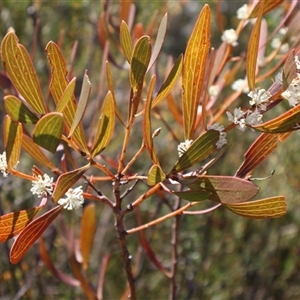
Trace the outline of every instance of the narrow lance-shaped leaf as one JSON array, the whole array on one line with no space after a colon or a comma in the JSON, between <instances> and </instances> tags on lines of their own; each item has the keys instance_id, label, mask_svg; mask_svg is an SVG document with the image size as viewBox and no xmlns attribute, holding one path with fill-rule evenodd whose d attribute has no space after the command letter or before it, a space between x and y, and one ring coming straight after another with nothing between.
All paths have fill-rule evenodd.
<instances>
[{"instance_id":1,"label":"narrow lance-shaped leaf","mask_svg":"<svg viewBox=\"0 0 300 300\"><path fill-rule=\"evenodd\" d=\"M300 129L300 105L297 105L279 116L267 122L257 125L251 127L255 129L259 131L270 133L283 133L292 131Z\"/></svg>"},{"instance_id":2,"label":"narrow lance-shaped leaf","mask_svg":"<svg viewBox=\"0 0 300 300\"><path fill-rule=\"evenodd\" d=\"M273 134L263 133L258 137L247 151L244 156L244 160L242 164L234 176L238 177L243 178L250 174L255 167L256 167L263 161L277 148L278 144L287 138L291 133L290 132L283 134Z\"/></svg>"},{"instance_id":3,"label":"narrow lance-shaped leaf","mask_svg":"<svg viewBox=\"0 0 300 300\"><path fill-rule=\"evenodd\" d=\"M68 84L66 64L63 56L58 46L53 42L49 42L46 47L47 54L51 67L52 73L51 80L49 88L56 105L58 105L63 94ZM72 99L69 103L64 109L64 119L68 128L70 129L72 125L74 118L76 110L76 101L74 96L72 96ZM72 139L85 153L89 153L86 143L82 125L80 124L75 130Z\"/></svg>"},{"instance_id":4,"label":"narrow lance-shaped leaf","mask_svg":"<svg viewBox=\"0 0 300 300\"><path fill-rule=\"evenodd\" d=\"M220 133L214 130L210 130L205 132L195 140L192 144L187 150L179 159L176 163L171 172L171 173L176 172L180 172L187 169L203 160L214 151L217 149L216 144L218 142Z\"/></svg>"},{"instance_id":5,"label":"narrow lance-shaped leaf","mask_svg":"<svg viewBox=\"0 0 300 300\"><path fill-rule=\"evenodd\" d=\"M184 127L185 139L193 139L194 128L200 96L202 89L204 80L206 64L210 46L210 23L211 15L209 6L206 4L203 8L199 16L188 43L184 56L182 79L183 92L182 97L183 107Z\"/></svg>"},{"instance_id":6,"label":"narrow lance-shaped leaf","mask_svg":"<svg viewBox=\"0 0 300 300\"><path fill-rule=\"evenodd\" d=\"M124 20L122 20L120 28L120 42L122 50L128 63L132 62L131 61L131 60L133 49L132 41L128 26Z\"/></svg>"},{"instance_id":7,"label":"narrow lance-shaped leaf","mask_svg":"<svg viewBox=\"0 0 300 300\"><path fill-rule=\"evenodd\" d=\"M163 84L155 97L152 102L152 108L153 108L159 104L169 95L181 74L182 65L183 57L184 56L180 55L175 62L171 70ZM137 114L137 116L141 115L144 111L144 110Z\"/></svg>"},{"instance_id":8,"label":"narrow lance-shaped leaf","mask_svg":"<svg viewBox=\"0 0 300 300\"><path fill-rule=\"evenodd\" d=\"M59 214L63 208L61 206L57 206L33 221L28 225L26 227L18 236L14 242L10 251L10 261L13 265L19 262L28 250L47 228Z\"/></svg>"},{"instance_id":9,"label":"narrow lance-shaped leaf","mask_svg":"<svg viewBox=\"0 0 300 300\"><path fill-rule=\"evenodd\" d=\"M226 204L226 207L236 214L248 218L254 219L277 218L283 216L286 212L286 207L287 205L284 196L277 196L253 201L234 204Z\"/></svg>"},{"instance_id":10,"label":"narrow lance-shaped leaf","mask_svg":"<svg viewBox=\"0 0 300 300\"><path fill-rule=\"evenodd\" d=\"M45 114L47 110L43 98L42 93L35 70L33 66L32 62L28 53L24 46L18 43L18 38L14 32L10 31L3 39L1 45L1 57L8 75L16 88L32 108L35 112L41 115Z\"/></svg>"},{"instance_id":11,"label":"narrow lance-shaped leaf","mask_svg":"<svg viewBox=\"0 0 300 300\"><path fill-rule=\"evenodd\" d=\"M72 99L74 93L76 82L76 78L74 77L68 84L65 89L57 106L56 109L57 112L63 112L64 109L69 103Z\"/></svg>"},{"instance_id":12,"label":"narrow lance-shaped leaf","mask_svg":"<svg viewBox=\"0 0 300 300\"><path fill-rule=\"evenodd\" d=\"M81 219L80 232L80 248L82 256L82 259L83 269L87 270L91 251L97 226L97 222L96 215L95 206L92 202L84 208L83 214Z\"/></svg>"},{"instance_id":13,"label":"narrow lance-shaped leaf","mask_svg":"<svg viewBox=\"0 0 300 300\"><path fill-rule=\"evenodd\" d=\"M114 131L115 119L115 102L110 91L109 91L105 97L100 116L96 134L94 140L91 152L91 157L93 157L101 152L106 148L110 141Z\"/></svg>"},{"instance_id":14,"label":"narrow lance-shaped leaf","mask_svg":"<svg viewBox=\"0 0 300 300\"><path fill-rule=\"evenodd\" d=\"M52 196L54 204L55 203L64 196L67 191L76 183L89 168L91 164L87 164L87 165L69 172L61 174L58 178Z\"/></svg>"},{"instance_id":15,"label":"narrow lance-shaped leaf","mask_svg":"<svg viewBox=\"0 0 300 300\"><path fill-rule=\"evenodd\" d=\"M42 165L46 167L51 170L52 170L56 169L55 165L50 161L48 157L44 154L38 145L34 143L30 136L23 134L22 143L22 148L35 160Z\"/></svg>"},{"instance_id":16,"label":"narrow lance-shaped leaf","mask_svg":"<svg viewBox=\"0 0 300 300\"><path fill-rule=\"evenodd\" d=\"M9 213L5 215L0 216L0 242L2 242L6 241L10 239L21 232L32 220L37 213L41 210L45 203L43 205L36 207L31 208L24 210Z\"/></svg>"},{"instance_id":17,"label":"narrow lance-shaped leaf","mask_svg":"<svg viewBox=\"0 0 300 300\"><path fill-rule=\"evenodd\" d=\"M246 69L248 84L250 90L254 90L255 86L255 78L257 62L259 46L260 35L261 25L263 10L264 1L260 1L260 9L255 24L251 33L248 45L247 54L246 65Z\"/></svg>"},{"instance_id":18,"label":"narrow lance-shaped leaf","mask_svg":"<svg viewBox=\"0 0 300 300\"><path fill-rule=\"evenodd\" d=\"M154 147L152 134L151 119L151 108L152 96L155 86L156 81L156 77L154 74L151 79L149 88L145 105L145 111L143 121L143 135L144 141L146 148L148 151L151 159L154 164L159 164L155 149Z\"/></svg>"},{"instance_id":19,"label":"narrow lance-shaped leaf","mask_svg":"<svg viewBox=\"0 0 300 300\"><path fill-rule=\"evenodd\" d=\"M33 141L40 146L52 153L55 153L61 137L63 128L63 113L53 112L45 115L41 118L35 126L33 133Z\"/></svg>"},{"instance_id":20,"label":"narrow lance-shaped leaf","mask_svg":"<svg viewBox=\"0 0 300 300\"><path fill-rule=\"evenodd\" d=\"M77 127L80 123L83 117L84 113L86 109L90 94L91 88L91 84L88 76L86 71L83 78L83 80L82 87L79 99L77 108L73 122L69 133L69 137L72 136L73 133Z\"/></svg>"},{"instance_id":21,"label":"narrow lance-shaped leaf","mask_svg":"<svg viewBox=\"0 0 300 300\"><path fill-rule=\"evenodd\" d=\"M147 183L151 186L155 185L156 184L165 180L166 176L160 166L156 164L151 167L148 174Z\"/></svg>"},{"instance_id":22,"label":"narrow lance-shaped leaf","mask_svg":"<svg viewBox=\"0 0 300 300\"><path fill-rule=\"evenodd\" d=\"M12 121L10 117L7 114L4 121L4 129L3 127L4 135L4 145L6 150L6 154L8 170L9 171L13 170L18 163L21 151L22 139L23 131L21 123L17 123Z\"/></svg>"},{"instance_id":23,"label":"narrow lance-shaped leaf","mask_svg":"<svg viewBox=\"0 0 300 300\"><path fill-rule=\"evenodd\" d=\"M4 97L4 106L7 113L13 120L21 123L34 124L38 121L38 117L19 99L13 95L9 95Z\"/></svg>"},{"instance_id":24,"label":"narrow lance-shaped leaf","mask_svg":"<svg viewBox=\"0 0 300 300\"><path fill-rule=\"evenodd\" d=\"M155 42L152 53L149 65L147 71L150 69L157 59L158 56L162 47L165 37L167 26L167 13L166 13L163 18L160 24Z\"/></svg>"}]
</instances>

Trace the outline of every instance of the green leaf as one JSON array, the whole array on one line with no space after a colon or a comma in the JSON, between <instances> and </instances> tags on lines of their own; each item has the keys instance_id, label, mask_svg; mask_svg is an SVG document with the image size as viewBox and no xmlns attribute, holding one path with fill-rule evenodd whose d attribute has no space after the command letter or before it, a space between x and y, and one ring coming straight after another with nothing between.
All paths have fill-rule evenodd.
<instances>
[{"instance_id":1,"label":"green leaf","mask_svg":"<svg viewBox=\"0 0 300 300\"><path fill-rule=\"evenodd\" d=\"M297 105L279 116L267 122L257 125L251 127L255 129L259 131L270 133L282 133L289 132L300 129L300 105Z\"/></svg>"},{"instance_id":2,"label":"green leaf","mask_svg":"<svg viewBox=\"0 0 300 300\"><path fill-rule=\"evenodd\" d=\"M205 132L195 140L192 144L187 150L179 159L176 163L171 172L172 173L177 173L187 169L192 166L202 161L209 155L216 150L216 144L219 139L220 132L214 130L210 130Z\"/></svg>"},{"instance_id":3,"label":"green leaf","mask_svg":"<svg viewBox=\"0 0 300 300\"><path fill-rule=\"evenodd\" d=\"M150 61L147 71L150 69L157 59L163 44L166 32L167 26L167 14L166 12L160 24L157 35Z\"/></svg>"},{"instance_id":4,"label":"green leaf","mask_svg":"<svg viewBox=\"0 0 300 300\"><path fill-rule=\"evenodd\" d=\"M56 105L59 105L61 98L69 83L67 79L67 70L65 61L63 56L58 46L53 42L49 42L46 47L47 56L50 63L52 72L51 77L51 81L49 87L51 93ZM73 94L72 99L64 109L64 119L69 130L72 126L76 111L76 100ZM82 124L80 124L75 130L71 140L81 148L84 153L89 153L88 147L87 147L83 130Z\"/></svg>"},{"instance_id":5,"label":"green leaf","mask_svg":"<svg viewBox=\"0 0 300 300\"><path fill-rule=\"evenodd\" d=\"M255 85L255 78L258 53L261 25L263 10L264 1L260 1L259 8L258 16L252 31L250 37L248 45L246 63L246 71L249 89L254 91Z\"/></svg>"},{"instance_id":6,"label":"green leaf","mask_svg":"<svg viewBox=\"0 0 300 300\"><path fill-rule=\"evenodd\" d=\"M182 80L183 92L182 96L183 108L184 127L185 139L188 140L193 139L194 129L199 101L202 90L204 79L207 60L210 47L210 25L211 15L209 6L206 4L203 8L198 18L195 26L189 40L184 56L184 60L182 74Z\"/></svg>"},{"instance_id":7,"label":"green leaf","mask_svg":"<svg viewBox=\"0 0 300 300\"><path fill-rule=\"evenodd\" d=\"M63 113L53 112L45 115L41 118L35 126L33 133L33 141L40 146L52 153L55 153L61 138L63 127Z\"/></svg>"},{"instance_id":8,"label":"green leaf","mask_svg":"<svg viewBox=\"0 0 300 300\"><path fill-rule=\"evenodd\" d=\"M72 99L75 88L76 80L75 76L68 84L65 89L57 106L56 109L57 112L63 112L64 109L69 103Z\"/></svg>"},{"instance_id":9,"label":"green leaf","mask_svg":"<svg viewBox=\"0 0 300 300\"><path fill-rule=\"evenodd\" d=\"M126 59L130 64L131 60L133 49L132 41L128 26L124 20L122 20L120 28L120 41L121 47Z\"/></svg>"},{"instance_id":10,"label":"green leaf","mask_svg":"<svg viewBox=\"0 0 300 300\"><path fill-rule=\"evenodd\" d=\"M265 160L277 147L279 143L286 139L291 133L289 132L284 134L273 134L263 133L258 137L247 151L244 156L244 160L242 164L238 170L235 175L237 177L244 178L250 174L252 170Z\"/></svg>"},{"instance_id":11,"label":"green leaf","mask_svg":"<svg viewBox=\"0 0 300 300\"><path fill-rule=\"evenodd\" d=\"M90 164L87 164L87 165L69 172L64 173L59 176L58 178L52 196L54 204L55 203L62 198L65 194L82 176L90 167Z\"/></svg>"},{"instance_id":12,"label":"green leaf","mask_svg":"<svg viewBox=\"0 0 300 300\"><path fill-rule=\"evenodd\" d=\"M253 201L234 204L227 204L226 207L234 213L244 217L254 219L277 218L283 216L286 212L286 207L287 205L284 196L277 196Z\"/></svg>"},{"instance_id":13,"label":"green leaf","mask_svg":"<svg viewBox=\"0 0 300 300\"><path fill-rule=\"evenodd\" d=\"M10 172L15 168L19 161L19 159L21 151L22 139L23 131L21 123L17 123L12 121L10 117L7 114L4 121L4 129L3 127L4 135L4 143L6 151L6 155L8 170Z\"/></svg>"},{"instance_id":14,"label":"green leaf","mask_svg":"<svg viewBox=\"0 0 300 300\"><path fill-rule=\"evenodd\" d=\"M46 167L51 170L55 170L57 168L42 151L39 146L35 144L31 138L32 137L26 136L28 135L23 134L22 143L22 148L35 160L42 165Z\"/></svg>"},{"instance_id":15,"label":"green leaf","mask_svg":"<svg viewBox=\"0 0 300 300\"><path fill-rule=\"evenodd\" d=\"M93 202L84 208L83 213L81 218L80 231L80 247L82 258L83 270L87 270L91 251L97 227L97 223L95 206Z\"/></svg>"},{"instance_id":16,"label":"green leaf","mask_svg":"<svg viewBox=\"0 0 300 300\"><path fill-rule=\"evenodd\" d=\"M151 186L155 185L156 184L165 180L166 176L159 165L153 165L150 169L148 175L147 183Z\"/></svg>"},{"instance_id":17,"label":"green leaf","mask_svg":"<svg viewBox=\"0 0 300 300\"><path fill-rule=\"evenodd\" d=\"M8 75L15 87L28 103L33 110L40 115L45 114L47 110L43 98L42 93L36 73L29 55L27 51L24 46L18 43L18 38L14 32L10 31L3 39L1 45L1 57Z\"/></svg>"},{"instance_id":18,"label":"green leaf","mask_svg":"<svg viewBox=\"0 0 300 300\"><path fill-rule=\"evenodd\" d=\"M115 119L115 102L112 96L112 93L109 91L106 96L104 100L104 101L100 116L96 134L94 140L91 152L91 157L95 156L101 152L106 148L110 141L114 131Z\"/></svg>"},{"instance_id":19,"label":"green leaf","mask_svg":"<svg viewBox=\"0 0 300 300\"><path fill-rule=\"evenodd\" d=\"M133 91L135 93L140 89L142 88L145 74L147 70L149 63L151 55L151 50L150 37L148 36L142 36L138 41L135 47L134 48L131 60L130 69L130 80Z\"/></svg>"},{"instance_id":20,"label":"green leaf","mask_svg":"<svg viewBox=\"0 0 300 300\"><path fill-rule=\"evenodd\" d=\"M52 209L46 213L36 219L30 223L25 228L18 236L14 242L10 251L10 261L13 265L19 262L28 250L34 243L42 234L59 214L63 208L61 206L57 206Z\"/></svg>"},{"instance_id":21,"label":"green leaf","mask_svg":"<svg viewBox=\"0 0 300 300\"><path fill-rule=\"evenodd\" d=\"M12 95L9 95L4 97L4 106L7 113L13 120L21 123L34 124L38 121L38 117L31 111L28 108L21 100L16 97Z\"/></svg>"},{"instance_id":22,"label":"green leaf","mask_svg":"<svg viewBox=\"0 0 300 300\"><path fill-rule=\"evenodd\" d=\"M86 72L83 78L83 80L81 92L79 99L77 108L73 122L68 137L71 137L75 130L78 126L80 123L82 119L87 106L87 103L89 99L91 88L91 84L89 80L89 78Z\"/></svg>"},{"instance_id":23,"label":"green leaf","mask_svg":"<svg viewBox=\"0 0 300 300\"><path fill-rule=\"evenodd\" d=\"M231 176L203 176L198 176L196 180L191 184L188 185L190 191L199 192L206 192L211 194L207 199L225 204L228 204L244 202L251 199L258 193L259 189L257 185L250 181L235 177Z\"/></svg>"},{"instance_id":24,"label":"green leaf","mask_svg":"<svg viewBox=\"0 0 300 300\"><path fill-rule=\"evenodd\" d=\"M156 78L154 74L151 79L146 101L145 106L145 112L143 120L143 135L144 141L146 148L148 151L152 161L155 164L159 164L155 149L154 147L152 134L151 119L151 108L152 96L155 86Z\"/></svg>"},{"instance_id":25,"label":"green leaf","mask_svg":"<svg viewBox=\"0 0 300 300\"><path fill-rule=\"evenodd\" d=\"M152 108L158 105L161 101L167 97L172 90L178 79L181 74L182 65L183 57L184 56L180 55L175 62L168 76L159 90L155 98L153 99Z\"/></svg>"}]
</instances>

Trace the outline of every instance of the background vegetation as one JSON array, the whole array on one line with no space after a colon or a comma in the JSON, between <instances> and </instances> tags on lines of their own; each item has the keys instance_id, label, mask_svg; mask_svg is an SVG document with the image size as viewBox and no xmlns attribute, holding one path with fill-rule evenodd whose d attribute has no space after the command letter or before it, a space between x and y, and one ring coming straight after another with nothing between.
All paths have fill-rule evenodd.
<instances>
[{"instance_id":1,"label":"background vegetation","mask_svg":"<svg viewBox=\"0 0 300 300\"><path fill-rule=\"evenodd\" d=\"M235 215L223 208L204 216L182 216L179 234L178 299L297 299L300 295L300 263L299 216L300 210L299 191L299 135L298 130L271 155L267 162L252 175L256 177L265 177L275 168L275 173L270 179L256 183L261 187L260 198L281 194L286 196L288 204L288 213L280 219L260 220L249 220ZM4 37L9 27L14 27L21 43L30 51L34 51L34 62L44 94L48 93L49 68L44 50L48 41L61 42L61 48L65 56L74 67L73 73L79 81L87 68L92 85L91 101L96 101L104 92L104 81L100 78L103 50L99 44L97 27L100 14L108 3L97 1L7 1L0 2L0 41ZM38 255L38 245L33 246L23 260L17 265L11 265L8 258L11 242L0 244L0 299L85 299L82 291L59 282L43 265ZM169 55L176 57L184 51L190 32L203 5L200 1L138 1L136 11L137 17L136 22L141 22L146 28L152 23L156 29L165 12L168 11L169 21L163 53L159 57L158 68L163 68L167 63ZM117 299L126 290L126 281L123 270L114 228L109 225L113 223L113 217L107 209L98 206L99 222L91 263L90 278L99 272L99 262L105 263L104 258L109 258L104 288L105 299ZM168 280L152 265L139 244L139 234L130 236L128 240L130 252L140 259L142 268L138 274L138 299L167 299L169 294ZM34 200L29 191L31 182L26 182L10 177L0 178L0 214L33 205ZM228 139L228 143L237 147L227 152L224 158L213 169L214 174L232 175L243 160L243 154L259 133L246 133L236 131ZM167 241L171 240L171 220L150 228L145 232L150 243L161 261L167 265L170 258L171 245ZM60 238L56 238L60 229L58 220L44 235L49 246L53 240L56 250L52 258L58 268L67 273L71 270L65 262L66 251ZM234 26L236 9L241 6L243 2L221 1L224 15L223 24L226 29ZM141 208L140 214L145 223L166 208L154 198ZM156 144L162 162L167 165L173 163L170 159L170 153L175 156L174 149L171 138L162 144ZM123 80L127 73L113 66L117 98L122 99L121 95L128 94L128 87L123 87ZM216 48L220 43L221 30L212 22L213 39L212 43ZM115 154L123 143L116 137L105 153ZM113 18L118 18L119 2L113 2L109 4ZM113 56L117 64L125 63L116 50L112 46ZM72 59L72 51L75 41L79 42L76 57ZM89 116L93 118L93 108L86 112L85 122L89 122ZM31 166L30 158L22 157L23 166ZM80 216L70 216L68 222L79 222ZM269 18L269 26L277 26L273 23L275 11ZM136 169L148 171L149 166L137 165ZM245 34L243 40L239 41L241 47L248 42ZM1 117L5 115L2 101L0 101ZM134 192L138 195L144 190L142 185ZM40 30L35 33L36 21L40 22ZM211 2L212 15L217 3ZM133 138L132 147L139 148L139 138L136 146ZM136 220L127 220L129 224L136 225ZM101 190L111 190L103 186ZM0 90L1 100L4 93ZM164 105L160 109L163 115Z\"/></svg>"}]
</instances>

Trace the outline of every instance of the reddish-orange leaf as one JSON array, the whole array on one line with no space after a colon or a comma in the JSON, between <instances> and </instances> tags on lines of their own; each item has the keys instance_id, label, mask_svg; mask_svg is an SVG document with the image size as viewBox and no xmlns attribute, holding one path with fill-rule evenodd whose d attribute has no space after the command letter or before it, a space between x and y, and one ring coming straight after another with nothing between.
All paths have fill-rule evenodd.
<instances>
[{"instance_id":1,"label":"reddish-orange leaf","mask_svg":"<svg viewBox=\"0 0 300 300\"><path fill-rule=\"evenodd\" d=\"M46 47L46 50L48 55L48 59L51 65L52 73L51 81L49 88L55 102L57 106L58 105L69 83L67 79L67 70L65 61L63 56L58 46L53 42L49 42ZM73 95L71 100L68 104L64 109L64 117L67 126L69 130L72 126L72 125L76 111L76 101L74 95ZM72 138L76 144L78 144L85 153L89 153L86 143L82 125L79 124L73 134Z\"/></svg>"},{"instance_id":2,"label":"reddish-orange leaf","mask_svg":"<svg viewBox=\"0 0 300 300\"><path fill-rule=\"evenodd\" d=\"M80 248L82 256L82 261L83 267L85 270L88 268L88 264L92 247L94 240L94 236L96 231L97 225L95 206L92 202L84 208L83 214L81 219L80 234Z\"/></svg>"},{"instance_id":3,"label":"reddish-orange leaf","mask_svg":"<svg viewBox=\"0 0 300 300\"><path fill-rule=\"evenodd\" d=\"M183 96L182 94L183 107L184 127L185 139L193 139L194 128L200 96L202 89L204 80L206 64L210 46L210 26L211 14L209 6L205 5L201 12L191 35L185 52L183 65L182 76Z\"/></svg>"},{"instance_id":4,"label":"reddish-orange leaf","mask_svg":"<svg viewBox=\"0 0 300 300\"><path fill-rule=\"evenodd\" d=\"M270 133L283 133L300 129L299 122L300 124L300 105L297 105L279 116L267 122L258 125L252 126L255 129L259 131Z\"/></svg>"},{"instance_id":5,"label":"reddish-orange leaf","mask_svg":"<svg viewBox=\"0 0 300 300\"><path fill-rule=\"evenodd\" d=\"M227 204L226 207L235 213L241 216L248 218L254 219L277 218L283 216L286 212L286 207L287 205L284 196L275 196L277 197L272 197L253 201L234 204Z\"/></svg>"},{"instance_id":6,"label":"reddish-orange leaf","mask_svg":"<svg viewBox=\"0 0 300 300\"><path fill-rule=\"evenodd\" d=\"M61 206L57 206L33 221L21 232L14 242L10 251L10 262L14 264L18 263L20 261L27 251L33 244L42 234L52 222L59 214L63 208Z\"/></svg>"},{"instance_id":7,"label":"reddish-orange leaf","mask_svg":"<svg viewBox=\"0 0 300 300\"><path fill-rule=\"evenodd\" d=\"M41 115L46 113L47 110L43 98L42 93L36 73L29 55L27 51L24 46L18 43L18 39L16 35L13 31L9 31L3 39L1 45L1 57L8 75L16 88L32 108L36 112Z\"/></svg>"},{"instance_id":8,"label":"reddish-orange leaf","mask_svg":"<svg viewBox=\"0 0 300 300\"><path fill-rule=\"evenodd\" d=\"M0 242L4 242L18 234L29 224L37 213L41 210L44 205L39 206L31 208L24 210L23 210L16 212L12 212L5 215L0 216Z\"/></svg>"},{"instance_id":9,"label":"reddish-orange leaf","mask_svg":"<svg viewBox=\"0 0 300 300\"><path fill-rule=\"evenodd\" d=\"M250 174L255 167L256 167L264 160L277 148L278 144L287 138L291 133L290 132L283 134L273 134L263 133L258 137L247 151L244 156L244 161L236 173L235 176L243 178Z\"/></svg>"},{"instance_id":10,"label":"reddish-orange leaf","mask_svg":"<svg viewBox=\"0 0 300 300\"><path fill-rule=\"evenodd\" d=\"M248 84L250 90L254 90L255 86L255 81L256 69L258 54L259 46L260 34L262 17L263 11L264 1L260 1L260 9L258 13L258 16L252 31L251 34L248 45L247 54L246 65L246 69Z\"/></svg>"},{"instance_id":11,"label":"reddish-orange leaf","mask_svg":"<svg viewBox=\"0 0 300 300\"><path fill-rule=\"evenodd\" d=\"M9 171L13 170L18 163L21 151L21 148L23 131L21 123L13 122L7 114L4 121L4 126L3 130L4 132L3 136L4 140L4 144L6 151L8 170Z\"/></svg>"}]
</instances>

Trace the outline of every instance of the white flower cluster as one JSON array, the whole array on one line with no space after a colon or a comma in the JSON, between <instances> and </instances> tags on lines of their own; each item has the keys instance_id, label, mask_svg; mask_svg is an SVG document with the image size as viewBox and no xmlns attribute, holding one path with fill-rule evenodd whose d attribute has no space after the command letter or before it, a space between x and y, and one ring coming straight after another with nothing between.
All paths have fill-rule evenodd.
<instances>
[{"instance_id":1,"label":"white flower cluster","mask_svg":"<svg viewBox=\"0 0 300 300\"><path fill-rule=\"evenodd\" d=\"M248 95L251 99L249 102L250 105L256 105L256 107L258 107L263 110L266 110L266 105L263 103L266 103L270 100L269 99L271 96L270 92L265 90L265 89L256 88L255 90L249 92Z\"/></svg>"},{"instance_id":2,"label":"white flower cluster","mask_svg":"<svg viewBox=\"0 0 300 300\"><path fill-rule=\"evenodd\" d=\"M69 189L66 194L65 193L66 198L61 198L58 202L59 205L63 206L64 209L71 210L75 210L81 208L83 203L84 203L84 199L82 195L83 191L82 190L82 186L80 186L74 189Z\"/></svg>"},{"instance_id":3,"label":"white flower cluster","mask_svg":"<svg viewBox=\"0 0 300 300\"><path fill-rule=\"evenodd\" d=\"M71 188L65 193L66 198L61 198L58 202L59 205L63 206L64 209L71 210L80 208L84 202L84 199L82 195L83 191L82 190L82 186L80 186L72 190ZM50 178L47 174L42 175L44 176L38 175L36 178L36 180L32 181L32 187L30 190L32 193L38 195L38 197L40 197L46 194L47 194L51 195L53 191L53 177Z\"/></svg>"},{"instance_id":4,"label":"white flower cluster","mask_svg":"<svg viewBox=\"0 0 300 300\"><path fill-rule=\"evenodd\" d=\"M236 31L233 29L229 29L224 31L222 36L221 37L222 41L225 42L230 45L234 47L238 45L237 41L238 37Z\"/></svg>"},{"instance_id":5,"label":"white flower cluster","mask_svg":"<svg viewBox=\"0 0 300 300\"><path fill-rule=\"evenodd\" d=\"M220 125L217 123L214 124L209 126L208 125L208 130L215 130L220 132L220 134L218 142L217 141L216 145L218 149L222 148L226 143L227 145L227 141L226 137L227 133L225 132L224 131L224 126Z\"/></svg>"},{"instance_id":6,"label":"white flower cluster","mask_svg":"<svg viewBox=\"0 0 300 300\"><path fill-rule=\"evenodd\" d=\"M261 124L262 122L262 114L260 114L256 108L254 112L253 113L250 109L245 112L242 111L241 108L236 108L235 107L234 112L233 116L230 112L227 111L226 113L229 121L234 123L238 125L238 129L242 131L244 131L247 125L253 126L254 125Z\"/></svg>"},{"instance_id":7,"label":"white flower cluster","mask_svg":"<svg viewBox=\"0 0 300 300\"><path fill-rule=\"evenodd\" d=\"M50 178L47 174L44 174L42 178L41 174L36 177L36 180L32 181L32 188L29 190L33 193L31 194L35 194L39 197L43 196L45 193L51 195L53 191L53 177Z\"/></svg>"},{"instance_id":8,"label":"white flower cluster","mask_svg":"<svg viewBox=\"0 0 300 300\"><path fill-rule=\"evenodd\" d=\"M249 89L248 84L246 79L238 79L232 83L231 88L235 91L243 91L243 93L249 93Z\"/></svg>"},{"instance_id":9,"label":"white flower cluster","mask_svg":"<svg viewBox=\"0 0 300 300\"><path fill-rule=\"evenodd\" d=\"M300 101L300 75L298 72L297 75L292 81L286 90L281 94L284 99L288 100L290 106L293 107L297 105Z\"/></svg>"},{"instance_id":10,"label":"white flower cluster","mask_svg":"<svg viewBox=\"0 0 300 300\"><path fill-rule=\"evenodd\" d=\"M250 14L249 7L247 4L246 4L245 4L237 10L237 18L243 20L249 19L248 18Z\"/></svg>"},{"instance_id":11,"label":"white flower cluster","mask_svg":"<svg viewBox=\"0 0 300 300\"><path fill-rule=\"evenodd\" d=\"M177 148L179 157L181 157L187 150L191 145L193 142L193 140L187 140L179 144Z\"/></svg>"}]
</instances>

